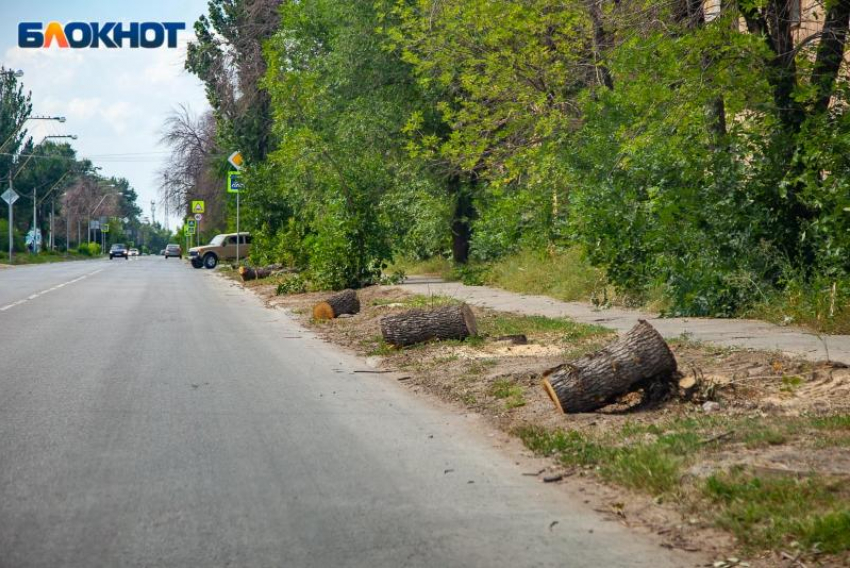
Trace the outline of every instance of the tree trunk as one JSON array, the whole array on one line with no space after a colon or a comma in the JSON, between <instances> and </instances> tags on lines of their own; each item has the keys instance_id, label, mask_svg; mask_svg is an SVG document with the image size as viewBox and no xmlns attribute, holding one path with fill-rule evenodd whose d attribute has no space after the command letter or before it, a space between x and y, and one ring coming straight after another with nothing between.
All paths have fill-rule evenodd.
<instances>
[{"instance_id":1,"label":"tree trunk","mask_svg":"<svg viewBox=\"0 0 850 568\"><path fill-rule=\"evenodd\" d=\"M383 317L380 322L381 330L384 339L387 343L400 347L431 340L460 339L477 335L477 325L474 315L467 304L447 306L428 311L424 310L412 310L398 314Z\"/></svg>"},{"instance_id":2,"label":"tree trunk","mask_svg":"<svg viewBox=\"0 0 850 568\"><path fill-rule=\"evenodd\" d=\"M455 208L453 214L451 227L452 235L452 247L453 261L457 264L466 264L468 260L471 234L471 220L475 213L471 189L464 186L460 176L454 175L449 181L449 189L455 196Z\"/></svg>"},{"instance_id":3,"label":"tree trunk","mask_svg":"<svg viewBox=\"0 0 850 568\"><path fill-rule=\"evenodd\" d=\"M613 44L613 37L606 28L603 21L602 0L586 0L586 4L593 28L593 43L594 61L597 72L597 79L599 83L611 90L614 86L612 77L609 68L601 62L610 50Z\"/></svg>"},{"instance_id":4,"label":"tree trunk","mask_svg":"<svg viewBox=\"0 0 850 568\"><path fill-rule=\"evenodd\" d=\"M543 386L558 409L565 413L589 412L607 405L614 399L628 392L650 386L654 383L670 383L676 371L677 363L667 344L658 332L643 319L638 324L617 341L601 350L552 369L544 376Z\"/></svg>"},{"instance_id":5,"label":"tree trunk","mask_svg":"<svg viewBox=\"0 0 850 568\"><path fill-rule=\"evenodd\" d=\"M360 312L360 302L355 291L351 289L347 289L330 297L324 301L315 305L313 309L313 318L319 320L336 318L343 314L355 314Z\"/></svg>"},{"instance_id":6,"label":"tree trunk","mask_svg":"<svg viewBox=\"0 0 850 568\"><path fill-rule=\"evenodd\" d=\"M242 266L238 270L243 282L258 279L266 278L276 273L283 271L282 265L276 265L269 265L265 267L255 267L257 268Z\"/></svg>"}]
</instances>

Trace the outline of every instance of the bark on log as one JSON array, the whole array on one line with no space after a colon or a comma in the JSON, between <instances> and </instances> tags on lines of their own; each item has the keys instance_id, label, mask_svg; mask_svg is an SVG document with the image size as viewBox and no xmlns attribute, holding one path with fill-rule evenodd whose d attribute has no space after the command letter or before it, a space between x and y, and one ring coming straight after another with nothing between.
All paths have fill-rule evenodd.
<instances>
[{"instance_id":1,"label":"bark on log","mask_svg":"<svg viewBox=\"0 0 850 568\"><path fill-rule=\"evenodd\" d=\"M605 406L621 395L642 388L649 390L657 383L669 383L676 373L677 363L667 344L658 332L643 319L638 324L618 340L603 349L557 367L546 372L543 379L543 386L557 408L565 413L589 412Z\"/></svg>"},{"instance_id":2,"label":"bark on log","mask_svg":"<svg viewBox=\"0 0 850 568\"><path fill-rule=\"evenodd\" d=\"M313 309L313 317L316 319L333 319L338 317L343 314L355 314L360 312L360 303L355 291L351 289L347 289L330 297L324 301L315 305Z\"/></svg>"},{"instance_id":3,"label":"bark on log","mask_svg":"<svg viewBox=\"0 0 850 568\"><path fill-rule=\"evenodd\" d=\"M412 310L398 314L383 317L380 322L381 330L384 340L388 343L398 347L410 345L435 339L463 339L467 337L477 335L477 325L474 315L467 304L447 306L428 311L424 310Z\"/></svg>"},{"instance_id":4,"label":"bark on log","mask_svg":"<svg viewBox=\"0 0 850 568\"><path fill-rule=\"evenodd\" d=\"M270 265L265 267L253 267L241 266L238 270L243 282L258 279L266 278L283 269L282 265Z\"/></svg>"}]
</instances>

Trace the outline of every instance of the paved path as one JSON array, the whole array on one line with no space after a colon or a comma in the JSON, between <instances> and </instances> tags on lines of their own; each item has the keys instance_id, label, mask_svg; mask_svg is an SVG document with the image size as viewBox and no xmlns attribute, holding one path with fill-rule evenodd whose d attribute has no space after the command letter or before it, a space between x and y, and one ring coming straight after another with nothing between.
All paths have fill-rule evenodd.
<instances>
[{"instance_id":1,"label":"paved path","mask_svg":"<svg viewBox=\"0 0 850 568\"><path fill-rule=\"evenodd\" d=\"M850 335L821 336L796 327L783 327L757 320L706 318L662 318L655 314L617 308L598 309L587 303L558 301L544 296L525 295L489 287L468 286L454 282L446 282L437 278L411 276L400 288L414 293L444 295L464 300L471 304L511 312L552 317L566 317L579 322L601 325L623 333L635 325L638 319L647 319L664 337L673 338L685 335L691 339L723 346L740 347L762 350L774 350L815 361L830 360L850 364Z\"/></svg>"},{"instance_id":2,"label":"paved path","mask_svg":"<svg viewBox=\"0 0 850 568\"><path fill-rule=\"evenodd\" d=\"M313 336L280 310L267 310L255 296L206 270L194 270L179 261L145 257L128 261L104 261L4 270L0 279L0 327L0 567L252 567L670 567L702 565L706 559L661 548L656 541L601 518L579 498L530 478L486 436L476 419L457 415L423 401L386 375L354 373L363 363Z\"/></svg>"}]
</instances>

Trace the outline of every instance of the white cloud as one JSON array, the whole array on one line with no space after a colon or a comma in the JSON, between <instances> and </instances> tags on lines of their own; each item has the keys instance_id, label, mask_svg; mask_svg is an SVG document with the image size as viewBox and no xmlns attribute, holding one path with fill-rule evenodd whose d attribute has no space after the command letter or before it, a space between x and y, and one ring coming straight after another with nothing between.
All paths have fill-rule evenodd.
<instances>
[{"instance_id":1,"label":"white cloud","mask_svg":"<svg viewBox=\"0 0 850 568\"><path fill-rule=\"evenodd\" d=\"M101 98L97 97L91 98L72 98L67 104L66 116L70 119L88 120L96 114L101 104Z\"/></svg>"},{"instance_id":2,"label":"white cloud","mask_svg":"<svg viewBox=\"0 0 850 568\"><path fill-rule=\"evenodd\" d=\"M120 101L110 104L99 112L100 116L110 125L116 134L121 134L125 132L127 128L127 122L133 116L134 108L131 104L125 101Z\"/></svg>"}]
</instances>

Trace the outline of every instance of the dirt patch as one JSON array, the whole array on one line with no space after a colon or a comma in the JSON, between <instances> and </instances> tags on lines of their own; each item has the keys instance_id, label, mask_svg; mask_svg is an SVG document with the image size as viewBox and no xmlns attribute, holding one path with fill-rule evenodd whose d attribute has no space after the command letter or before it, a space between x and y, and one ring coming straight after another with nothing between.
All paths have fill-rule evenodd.
<instances>
[{"instance_id":1,"label":"dirt patch","mask_svg":"<svg viewBox=\"0 0 850 568\"><path fill-rule=\"evenodd\" d=\"M376 369L398 371L409 388L447 401L463 411L479 413L498 429L519 436L539 454L553 455L549 468L531 473L542 479L567 479L569 488L587 495L587 503L618 522L662 535L667 546L707 553L732 566L743 565L728 559L745 550L751 566L849 565L845 552L825 556L817 546L786 539L762 526L759 539L741 539L748 529L735 527L721 498L705 489L706 480L743 471L760 479L824 479L846 485L850 478L850 421L844 421L850 411L850 369L826 362L813 363L775 353L719 348L683 341L670 342L683 376L694 378L697 385L691 399L674 398L652 408L635 410L639 397L632 394L596 413L565 416L558 413L540 385L541 374L547 369L610 342L615 335L601 328L514 315L473 306L483 337L474 341L432 343L399 350L385 345L380 338L379 318L413 307L435 306L452 300L414 296L395 288L373 287L358 291L363 311L353 317L317 323L310 318L312 306L328 296L322 293L276 296L277 284L254 283L249 287L271 307L287 309L328 340L366 355ZM645 466L633 449L659 451L659 457L676 465L669 483L644 484L639 468ZM522 332L529 340L524 346L494 340L496 336ZM560 445L535 447L528 434L543 433ZM839 509L847 493L836 494ZM548 433L568 434L564 439L550 437ZM636 460L629 478L630 459Z\"/></svg>"}]
</instances>

